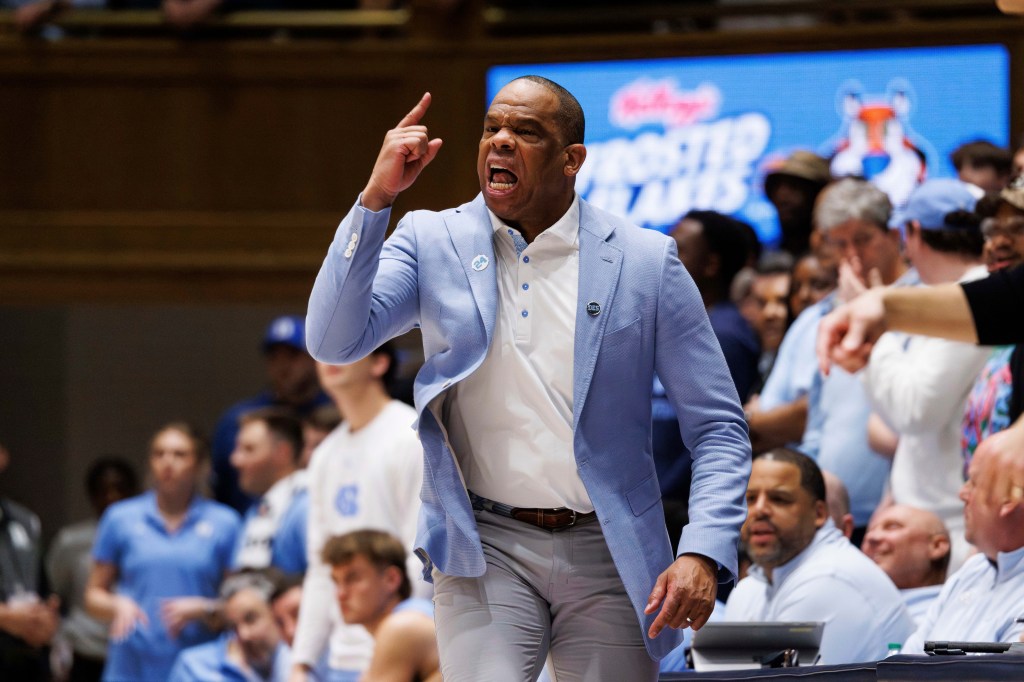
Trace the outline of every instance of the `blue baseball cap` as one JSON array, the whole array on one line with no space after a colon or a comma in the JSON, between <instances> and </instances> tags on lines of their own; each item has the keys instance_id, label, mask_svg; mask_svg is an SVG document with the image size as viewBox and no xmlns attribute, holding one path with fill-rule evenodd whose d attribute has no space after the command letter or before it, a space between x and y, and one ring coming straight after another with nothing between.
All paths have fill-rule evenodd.
<instances>
[{"instance_id":1,"label":"blue baseball cap","mask_svg":"<svg viewBox=\"0 0 1024 682\"><path fill-rule=\"evenodd\" d=\"M286 345L306 352L304 329L304 317L291 315L275 318L268 327L265 333L262 345L264 353L268 351L275 345Z\"/></svg>"},{"instance_id":2,"label":"blue baseball cap","mask_svg":"<svg viewBox=\"0 0 1024 682\"><path fill-rule=\"evenodd\" d=\"M983 191L973 185L952 178L940 178L927 181L918 186L910 195L905 206L894 212L889 228L901 228L911 221L916 221L923 230L954 230L965 229L965 225L947 223L946 218L949 214L959 211L972 212L979 198L983 195Z\"/></svg>"}]
</instances>

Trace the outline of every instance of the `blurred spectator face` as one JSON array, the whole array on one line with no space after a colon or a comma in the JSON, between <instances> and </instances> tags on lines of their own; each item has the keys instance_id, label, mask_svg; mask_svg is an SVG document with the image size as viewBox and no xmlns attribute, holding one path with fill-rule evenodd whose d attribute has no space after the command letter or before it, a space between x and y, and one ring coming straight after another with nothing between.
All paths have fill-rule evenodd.
<instances>
[{"instance_id":1,"label":"blurred spectator face","mask_svg":"<svg viewBox=\"0 0 1024 682\"><path fill-rule=\"evenodd\" d=\"M997 192L1006 186L1008 177L999 173L994 166L976 165L969 163L964 163L958 172L958 178L964 182L972 184L982 189L986 192Z\"/></svg>"},{"instance_id":2,"label":"blurred spectator face","mask_svg":"<svg viewBox=\"0 0 1024 682\"><path fill-rule=\"evenodd\" d=\"M703 236L703 227L701 223L692 219L683 219L673 230L671 235L676 242L679 257L694 281L701 282L707 278L705 271L709 253L707 244Z\"/></svg>"},{"instance_id":3,"label":"blurred spectator face","mask_svg":"<svg viewBox=\"0 0 1024 682\"><path fill-rule=\"evenodd\" d=\"M931 512L902 505L892 505L881 510L872 517L862 544L863 552L883 569L899 589L907 589L942 583L944 575L929 579L934 572L935 562L950 554L950 542L944 526L939 518Z\"/></svg>"},{"instance_id":4,"label":"blurred spectator face","mask_svg":"<svg viewBox=\"0 0 1024 682\"><path fill-rule=\"evenodd\" d=\"M1012 176L1015 177L1024 173L1024 146L1021 146L1015 153L1013 157L1013 165Z\"/></svg>"},{"instance_id":5,"label":"blurred spectator face","mask_svg":"<svg viewBox=\"0 0 1024 682\"><path fill-rule=\"evenodd\" d=\"M809 223L815 197L818 187L806 181L780 174L776 180L768 197L769 201L775 206L779 219L780 224L786 226L796 223Z\"/></svg>"},{"instance_id":6,"label":"blurred spectator face","mask_svg":"<svg viewBox=\"0 0 1024 682\"><path fill-rule=\"evenodd\" d=\"M985 451L976 452L969 466L967 480L961 488L959 496L964 503L965 539L991 560L995 560L999 551L1008 551L1002 547L1003 524L1000 513L1002 505L1001 501L985 499L989 496L976 491L975 484L978 478L990 473L995 464L995 459Z\"/></svg>"},{"instance_id":7,"label":"blurred spectator face","mask_svg":"<svg viewBox=\"0 0 1024 682\"><path fill-rule=\"evenodd\" d=\"M792 290L789 301L794 320L808 307L818 302L824 298L836 287L837 279L837 274L834 267L825 265L822 260L812 254L808 254L798 260L794 268L792 278Z\"/></svg>"},{"instance_id":8,"label":"blurred spectator face","mask_svg":"<svg viewBox=\"0 0 1024 682\"><path fill-rule=\"evenodd\" d=\"M354 387L364 386L372 381L381 379L386 371L388 360L385 355L371 354L355 362L344 365L331 365L319 362L315 363L316 371L321 385L326 392L333 394L346 391Z\"/></svg>"},{"instance_id":9,"label":"blurred spectator face","mask_svg":"<svg viewBox=\"0 0 1024 682\"><path fill-rule=\"evenodd\" d=\"M275 621L287 644L292 646L297 628L302 597L302 585L296 585L283 593L274 600L272 606L272 611Z\"/></svg>"},{"instance_id":10,"label":"blurred spectator face","mask_svg":"<svg viewBox=\"0 0 1024 682\"><path fill-rule=\"evenodd\" d=\"M117 468L106 468L101 475L97 489L89 499L97 516L101 515L112 504L136 494L133 484Z\"/></svg>"},{"instance_id":11,"label":"blurred spectator face","mask_svg":"<svg viewBox=\"0 0 1024 682\"><path fill-rule=\"evenodd\" d=\"M331 567L331 577L335 584L337 597L343 620L350 624L365 624L378 620L386 613L390 601L397 595L402 579L399 568L392 566L382 569L374 565L364 555L356 555L351 561Z\"/></svg>"},{"instance_id":12,"label":"blurred spectator face","mask_svg":"<svg viewBox=\"0 0 1024 682\"><path fill-rule=\"evenodd\" d=\"M877 269L884 278L897 271L896 265L900 257L898 241L886 229L867 221L852 219L831 228L824 235L824 242L835 250L838 256L848 262L859 260L864 277L873 269Z\"/></svg>"},{"instance_id":13,"label":"blurred spectator face","mask_svg":"<svg viewBox=\"0 0 1024 682\"><path fill-rule=\"evenodd\" d=\"M230 457L230 462L238 471L239 487L247 494L258 497L266 493L278 479L280 471L277 447L283 445L274 439L265 422L256 420L244 423L239 430L236 440L236 446Z\"/></svg>"},{"instance_id":14,"label":"blurred spectator face","mask_svg":"<svg viewBox=\"0 0 1024 682\"><path fill-rule=\"evenodd\" d=\"M273 393L281 400L287 403L299 403L309 399L310 395L316 391L316 376L315 361L306 352L285 344L275 344L266 351L265 357L268 379Z\"/></svg>"},{"instance_id":15,"label":"blurred spectator face","mask_svg":"<svg viewBox=\"0 0 1024 682\"><path fill-rule=\"evenodd\" d=\"M813 500L811 494L800 485L800 471L795 464L763 459L754 459L746 497L748 508L748 517L741 531L741 538L753 563L769 571L790 561L810 544L817 529L823 525L827 517L826 502Z\"/></svg>"},{"instance_id":16,"label":"blurred spectator face","mask_svg":"<svg viewBox=\"0 0 1024 682\"><path fill-rule=\"evenodd\" d=\"M760 274L755 277L752 287L752 295L757 311L753 325L761 340L762 350L769 351L777 350L785 333L789 320L789 314L787 306L787 298L790 288L790 278L788 274L779 273L777 274Z\"/></svg>"},{"instance_id":17,"label":"blurred spectator face","mask_svg":"<svg viewBox=\"0 0 1024 682\"><path fill-rule=\"evenodd\" d=\"M991 272L1016 265L1024 261L1024 212L1004 201L999 207L994 217L983 220L982 227L985 242L983 255L988 269Z\"/></svg>"},{"instance_id":18,"label":"blurred spectator face","mask_svg":"<svg viewBox=\"0 0 1024 682\"><path fill-rule=\"evenodd\" d=\"M195 491L202 473L200 464L193 440L186 434L176 429L170 428L157 433L151 444L149 459L150 468L155 487L158 491L173 494Z\"/></svg>"},{"instance_id":19,"label":"blurred spectator face","mask_svg":"<svg viewBox=\"0 0 1024 682\"><path fill-rule=\"evenodd\" d=\"M272 661L274 653L282 638L270 609L263 596L254 589L246 588L238 591L227 600L224 607L225 619L229 630L234 632L246 661L252 668L266 669Z\"/></svg>"},{"instance_id":20,"label":"blurred spectator face","mask_svg":"<svg viewBox=\"0 0 1024 682\"><path fill-rule=\"evenodd\" d=\"M307 468L310 462L313 452L327 436L330 432L321 429L308 423L303 423L303 450L300 463L300 468Z\"/></svg>"}]
</instances>

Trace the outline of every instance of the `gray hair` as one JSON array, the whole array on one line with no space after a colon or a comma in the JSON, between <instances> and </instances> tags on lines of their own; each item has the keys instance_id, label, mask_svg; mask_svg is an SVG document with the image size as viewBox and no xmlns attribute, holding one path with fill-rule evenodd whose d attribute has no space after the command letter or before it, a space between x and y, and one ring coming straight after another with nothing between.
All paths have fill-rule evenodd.
<instances>
[{"instance_id":1,"label":"gray hair","mask_svg":"<svg viewBox=\"0 0 1024 682\"><path fill-rule=\"evenodd\" d=\"M854 178L844 178L829 185L821 192L814 210L814 225L823 235L835 227L851 220L858 220L876 224L882 231L887 231L892 208L892 204L887 195L874 185L862 179Z\"/></svg>"},{"instance_id":2,"label":"gray hair","mask_svg":"<svg viewBox=\"0 0 1024 682\"><path fill-rule=\"evenodd\" d=\"M243 590L251 589L261 596L268 605L277 588L277 580L272 572L259 570L244 570L227 576L220 586L219 594L220 598L224 603Z\"/></svg>"}]
</instances>

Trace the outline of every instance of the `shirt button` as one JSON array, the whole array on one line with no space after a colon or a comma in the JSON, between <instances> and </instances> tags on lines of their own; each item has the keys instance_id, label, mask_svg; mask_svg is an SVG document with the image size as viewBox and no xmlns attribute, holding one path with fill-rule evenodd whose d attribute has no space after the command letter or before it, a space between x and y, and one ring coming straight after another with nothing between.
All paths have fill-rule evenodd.
<instances>
[{"instance_id":1,"label":"shirt button","mask_svg":"<svg viewBox=\"0 0 1024 682\"><path fill-rule=\"evenodd\" d=\"M529 256L524 256L523 258L523 262L525 263L529 263Z\"/></svg>"},{"instance_id":2,"label":"shirt button","mask_svg":"<svg viewBox=\"0 0 1024 682\"><path fill-rule=\"evenodd\" d=\"M529 289L529 285L528 283L524 283L521 288L525 291Z\"/></svg>"},{"instance_id":3,"label":"shirt button","mask_svg":"<svg viewBox=\"0 0 1024 682\"><path fill-rule=\"evenodd\" d=\"M523 310L521 314L523 318L524 318L528 317L528 313L529 314L527 310Z\"/></svg>"},{"instance_id":4,"label":"shirt button","mask_svg":"<svg viewBox=\"0 0 1024 682\"><path fill-rule=\"evenodd\" d=\"M514 235L514 231L512 229L508 229L508 233L510 236Z\"/></svg>"}]
</instances>

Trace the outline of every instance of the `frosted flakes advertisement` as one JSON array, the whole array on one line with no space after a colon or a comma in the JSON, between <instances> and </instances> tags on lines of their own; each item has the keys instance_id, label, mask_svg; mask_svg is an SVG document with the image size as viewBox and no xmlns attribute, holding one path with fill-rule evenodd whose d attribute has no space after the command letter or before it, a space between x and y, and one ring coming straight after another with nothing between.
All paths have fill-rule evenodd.
<instances>
[{"instance_id":1,"label":"frosted flakes advertisement","mask_svg":"<svg viewBox=\"0 0 1024 682\"><path fill-rule=\"evenodd\" d=\"M554 64L502 65L488 71L488 101L506 83L519 75L538 74L562 84L578 98L587 116L586 143L589 154L577 181L577 191L589 201L645 227L666 231L690 209L709 209L736 216L754 225L763 241L770 244L778 240L778 219L763 193L764 174L795 150L807 149L829 159L834 176L858 175L877 183L899 206L915 186L927 178L956 176L949 155L960 144L982 138L1003 146L1009 143L1008 52L1001 44L859 51Z\"/></svg>"}]
</instances>

